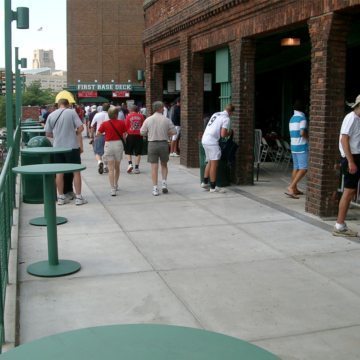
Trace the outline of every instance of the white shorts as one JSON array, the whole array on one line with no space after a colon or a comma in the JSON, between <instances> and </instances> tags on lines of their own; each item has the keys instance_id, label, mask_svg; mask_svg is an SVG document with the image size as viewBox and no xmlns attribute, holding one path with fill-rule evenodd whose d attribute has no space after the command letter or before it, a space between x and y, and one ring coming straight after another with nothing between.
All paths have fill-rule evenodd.
<instances>
[{"instance_id":1,"label":"white shorts","mask_svg":"<svg viewBox=\"0 0 360 360\"><path fill-rule=\"evenodd\" d=\"M205 151L206 159L207 163L210 160L220 160L221 156L221 150L219 145L210 145L202 144Z\"/></svg>"},{"instance_id":2,"label":"white shorts","mask_svg":"<svg viewBox=\"0 0 360 360\"><path fill-rule=\"evenodd\" d=\"M116 140L114 141L106 141L104 147L104 152L103 159L106 161L116 160L117 161L121 161L122 159L124 149L123 144L121 140Z\"/></svg>"},{"instance_id":3,"label":"white shorts","mask_svg":"<svg viewBox=\"0 0 360 360\"><path fill-rule=\"evenodd\" d=\"M172 141L176 141L179 137L181 132L181 126L175 126L176 134L172 136Z\"/></svg>"}]
</instances>

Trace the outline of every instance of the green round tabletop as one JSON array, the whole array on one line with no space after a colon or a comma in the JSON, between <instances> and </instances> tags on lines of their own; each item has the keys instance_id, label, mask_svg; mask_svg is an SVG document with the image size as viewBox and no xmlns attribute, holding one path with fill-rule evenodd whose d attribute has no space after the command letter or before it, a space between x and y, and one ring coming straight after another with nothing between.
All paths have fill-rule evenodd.
<instances>
[{"instance_id":1,"label":"green round tabletop","mask_svg":"<svg viewBox=\"0 0 360 360\"><path fill-rule=\"evenodd\" d=\"M62 153L71 152L72 150L71 148L51 147L33 147L31 148L25 148L21 149L21 153L32 154L49 154Z\"/></svg>"},{"instance_id":2,"label":"green round tabletop","mask_svg":"<svg viewBox=\"0 0 360 360\"><path fill-rule=\"evenodd\" d=\"M45 133L45 129L43 128L31 128L27 129L22 129L21 128L22 132L31 133Z\"/></svg>"},{"instance_id":3,"label":"green round tabletop","mask_svg":"<svg viewBox=\"0 0 360 360\"><path fill-rule=\"evenodd\" d=\"M70 173L84 170L86 168L83 164L79 164L57 163L51 164L43 164L27 165L15 167L12 169L15 173L31 175L48 175L62 173Z\"/></svg>"},{"instance_id":4,"label":"green round tabletop","mask_svg":"<svg viewBox=\"0 0 360 360\"><path fill-rule=\"evenodd\" d=\"M177 326L146 324L132 324L130 325L116 325L93 327L58 334L40 339L17 347L1 355L0 359L16 359L37 360L41 359L62 360L96 359L107 360L252 360L279 360L279 358L267 351L242 340L221 334L204 330Z\"/></svg>"}]
</instances>

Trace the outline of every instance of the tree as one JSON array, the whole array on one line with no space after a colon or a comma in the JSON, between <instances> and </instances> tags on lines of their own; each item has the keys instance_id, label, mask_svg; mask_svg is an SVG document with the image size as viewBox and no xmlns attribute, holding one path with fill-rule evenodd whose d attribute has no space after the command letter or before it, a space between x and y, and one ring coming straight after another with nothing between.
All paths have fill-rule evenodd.
<instances>
[{"instance_id":1,"label":"tree","mask_svg":"<svg viewBox=\"0 0 360 360\"><path fill-rule=\"evenodd\" d=\"M28 86L27 86L23 95L23 99L22 102L23 106L29 106L27 105L33 106L38 105L40 106L54 103L55 95L51 90L45 90L41 89L41 85L40 81L35 81Z\"/></svg>"}]
</instances>

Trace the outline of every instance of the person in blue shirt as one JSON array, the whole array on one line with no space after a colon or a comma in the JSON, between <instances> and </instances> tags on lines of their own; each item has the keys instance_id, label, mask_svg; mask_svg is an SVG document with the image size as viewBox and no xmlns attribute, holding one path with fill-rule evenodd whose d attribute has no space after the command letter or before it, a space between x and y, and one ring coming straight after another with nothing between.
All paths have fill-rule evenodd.
<instances>
[{"instance_id":1,"label":"person in blue shirt","mask_svg":"<svg viewBox=\"0 0 360 360\"><path fill-rule=\"evenodd\" d=\"M303 104L300 100L296 100L294 104L294 113L289 122L289 129L291 141L291 150L293 162L293 168L291 181L285 193L288 196L295 199L299 199L299 195L303 194L298 188L298 184L305 175L306 175L308 167L308 124L304 112L304 108Z\"/></svg>"}]
</instances>

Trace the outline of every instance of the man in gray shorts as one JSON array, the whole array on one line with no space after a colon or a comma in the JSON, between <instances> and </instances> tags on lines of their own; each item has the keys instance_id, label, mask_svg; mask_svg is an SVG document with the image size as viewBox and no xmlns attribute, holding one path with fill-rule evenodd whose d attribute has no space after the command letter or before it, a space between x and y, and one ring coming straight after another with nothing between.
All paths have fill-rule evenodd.
<instances>
[{"instance_id":1,"label":"man in gray shorts","mask_svg":"<svg viewBox=\"0 0 360 360\"><path fill-rule=\"evenodd\" d=\"M168 140L169 136L176 134L176 130L174 125L171 121L163 115L164 104L160 101L157 101L152 104L153 110L153 115L147 118L144 122L140 130L140 135L148 137L148 161L151 165L153 188L152 194L155 196L159 196L158 183L158 178L159 158L161 163L162 185L162 193L168 193L167 182L168 169L167 164L169 160L169 151Z\"/></svg>"}]
</instances>

